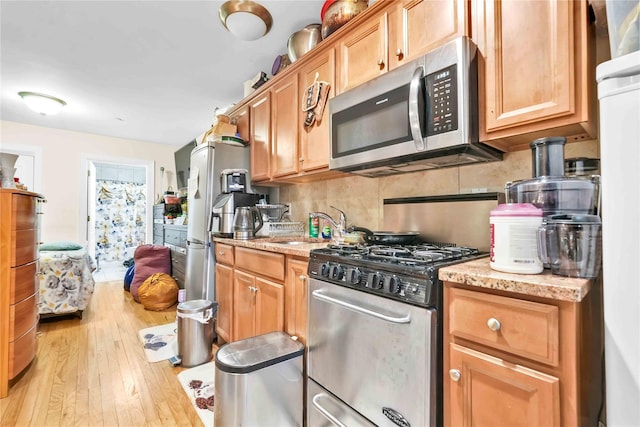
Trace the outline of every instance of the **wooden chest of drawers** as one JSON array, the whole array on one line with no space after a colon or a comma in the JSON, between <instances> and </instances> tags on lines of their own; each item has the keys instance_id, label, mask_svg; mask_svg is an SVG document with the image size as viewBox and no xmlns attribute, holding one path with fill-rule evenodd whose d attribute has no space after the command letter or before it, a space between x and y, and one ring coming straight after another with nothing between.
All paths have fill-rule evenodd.
<instances>
[{"instance_id":1,"label":"wooden chest of drawers","mask_svg":"<svg viewBox=\"0 0 640 427\"><path fill-rule=\"evenodd\" d=\"M26 368L36 355L36 335L38 319L37 300L37 282L36 278L39 240L39 202L44 199L38 194L10 189L0 189L0 216L2 220L0 226L0 399L7 396L10 381Z\"/></svg>"}]
</instances>

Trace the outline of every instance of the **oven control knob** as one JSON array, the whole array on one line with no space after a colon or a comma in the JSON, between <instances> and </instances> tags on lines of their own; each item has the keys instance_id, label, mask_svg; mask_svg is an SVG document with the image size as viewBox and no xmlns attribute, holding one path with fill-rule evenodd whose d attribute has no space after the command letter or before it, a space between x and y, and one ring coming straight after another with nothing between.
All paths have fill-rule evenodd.
<instances>
[{"instance_id":1,"label":"oven control knob","mask_svg":"<svg viewBox=\"0 0 640 427\"><path fill-rule=\"evenodd\" d=\"M384 290L388 293L392 294L396 294L399 293L400 289L400 285L401 281L400 280L397 276L393 275L389 277L385 277L384 282Z\"/></svg>"},{"instance_id":2,"label":"oven control knob","mask_svg":"<svg viewBox=\"0 0 640 427\"><path fill-rule=\"evenodd\" d=\"M325 277L329 277L330 267L330 263L328 262L324 262L326 263L323 263L320 269L320 275Z\"/></svg>"},{"instance_id":3,"label":"oven control knob","mask_svg":"<svg viewBox=\"0 0 640 427\"><path fill-rule=\"evenodd\" d=\"M346 280L349 284L356 285L360 282L362 275L361 271L357 268L348 268L346 274Z\"/></svg>"},{"instance_id":4,"label":"oven control knob","mask_svg":"<svg viewBox=\"0 0 640 427\"><path fill-rule=\"evenodd\" d=\"M329 272L329 278L333 280L341 280L344 276L344 270L342 266L338 264L333 264L335 265L331 265Z\"/></svg>"},{"instance_id":5,"label":"oven control knob","mask_svg":"<svg viewBox=\"0 0 640 427\"><path fill-rule=\"evenodd\" d=\"M383 284L383 276L379 273L369 273L368 277L367 278L366 286L370 288L371 289L378 289L382 288Z\"/></svg>"}]
</instances>

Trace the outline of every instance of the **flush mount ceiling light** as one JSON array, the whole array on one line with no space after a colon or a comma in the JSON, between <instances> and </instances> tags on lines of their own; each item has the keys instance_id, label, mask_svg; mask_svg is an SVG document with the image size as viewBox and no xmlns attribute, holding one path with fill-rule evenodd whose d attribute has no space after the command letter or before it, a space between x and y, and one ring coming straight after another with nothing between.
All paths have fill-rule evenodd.
<instances>
[{"instance_id":1,"label":"flush mount ceiling light","mask_svg":"<svg viewBox=\"0 0 640 427\"><path fill-rule=\"evenodd\" d=\"M66 102L58 98L48 95L31 92L19 92L18 94L23 100L29 109L42 115L53 115L58 113L66 104Z\"/></svg>"},{"instance_id":2,"label":"flush mount ceiling light","mask_svg":"<svg viewBox=\"0 0 640 427\"><path fill-rule=\"evenodd\" d=\"M271 15L267 9L261 5L251 0L228 0L220 6L219 13L220 20L227 30L239 39L247 41L257 40L267 34L271 28L272 24L272 19Z\"/></svg>"}]
</instances>

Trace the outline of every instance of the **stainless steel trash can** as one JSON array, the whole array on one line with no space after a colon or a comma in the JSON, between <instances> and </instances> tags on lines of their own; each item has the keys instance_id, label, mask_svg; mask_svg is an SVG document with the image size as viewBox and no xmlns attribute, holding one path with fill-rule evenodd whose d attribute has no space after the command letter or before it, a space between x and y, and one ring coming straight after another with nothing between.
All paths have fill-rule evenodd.
<instances>
[{"instance_id":1,"label":"stainless steel trash can","mask_svg":"<svg viewBox=\"0 0 640 427\"><path fill-rule=\"evenodd\" d=\"M302 360L304 345L282 332L273 332L226 344L220 347L215 356L215 399L214 426L303 426L303 371Z\"/></svg>"},{"instance_id":2,"label":"stainless steel trash can","mask_svg":"<svg viewBox=\"0 0 640 427\"><path fill-rule=\"evenodd\" d=\"M178 356L182 359L181 364L186 367L190 367L197 366L210 361L212 359L213 327L214 318L217 310L217 303L207 300L192 300L179 303L177 309L177 322Z\"/></svg>"}]
</instances>

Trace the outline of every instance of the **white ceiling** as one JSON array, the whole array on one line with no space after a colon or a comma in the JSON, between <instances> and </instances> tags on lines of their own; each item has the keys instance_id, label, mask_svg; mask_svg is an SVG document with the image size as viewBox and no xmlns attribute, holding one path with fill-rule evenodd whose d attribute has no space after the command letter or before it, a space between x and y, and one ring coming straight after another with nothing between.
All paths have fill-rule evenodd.
<instances>
[{"instance_id":1,"label":"white ceiling","mask_svg":"<svg viewBox=\"0 0 640 427\"><path fill-rule=\"evenodd\" d=\"M269 75L276 55L287 53L287 40L290 34L311 23L319 23L323 0L257 0L273 14L273 28L264 38L251 42L236 40L223 26L218 18L218 8L224 1L114 1L0 1L0 32L1 119L5 120L122 138L166 144L183 145L208 129L213 121L215 108L228 106L243 99L243 84L262 70ZM65 100L68 104L59 115L42 116L30 111L17 95L18 91L30 91L48 94Z\"/></svg>"}]
</instances>

